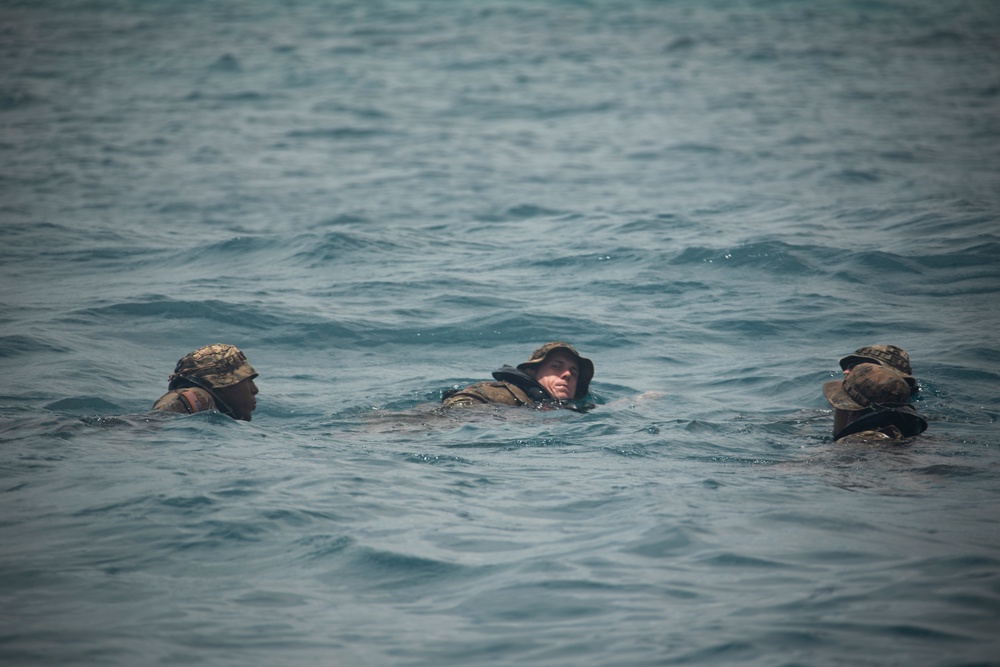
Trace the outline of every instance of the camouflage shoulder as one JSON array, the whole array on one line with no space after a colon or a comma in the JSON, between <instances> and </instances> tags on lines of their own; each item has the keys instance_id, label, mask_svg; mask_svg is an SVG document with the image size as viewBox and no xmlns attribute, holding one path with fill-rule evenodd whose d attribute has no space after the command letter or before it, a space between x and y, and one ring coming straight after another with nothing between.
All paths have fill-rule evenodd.
<instances>
[{"instance_id":1,"label":"camouflage shoulder","mask_svg":"<svg viewBox=\"0 0 1000 667\"><path fill-rule=\"evenodd\" d=\"M208 392L200 388L186 388L169 391L158 399L151 408L154 411L163 411L184 414L191 414L204 411L217 409L213 399Z\"/></svg>"},{"instance_id":2,"label":"camouflage shoulder","mask_svg":"<svg viewBox=\"0 0 1000 667\"><path fill-rule=\"evenodd\" d=\"M446 392L442 400L443 407L472 406L490 404L498 404L514 406L531 406L535 404L523 390L508 382L497 381L495 382L483 382L470 385L462 389Z\"/></svg>"},{"instance_id":3,"label":"camouflage shoulder","mask_svg":"<svg viewBox=\"0 0 1000 667\"><path fill-rule=\"evenodd\" d=\"M905 444L911 441L913 438L907 438L894 426L889 426L878 429L863 431L853 433L836 440L836 444L867 445L892 445Z\"/></svg>"}]
</instances>

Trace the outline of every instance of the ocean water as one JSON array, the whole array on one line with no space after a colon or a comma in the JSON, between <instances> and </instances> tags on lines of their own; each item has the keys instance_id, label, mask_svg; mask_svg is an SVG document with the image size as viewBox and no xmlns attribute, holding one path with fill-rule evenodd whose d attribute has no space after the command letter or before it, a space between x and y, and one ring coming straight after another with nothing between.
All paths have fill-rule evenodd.
<instances>
[{"instance_id":1,"label":"ocean water","mask_svg":"<svg viewBox=\"0 0 1000 667\"><path fill-rule=\"evenodd\" d=\"M1000 665L1000 57L1000 6L992 0L698 0L2 0L0 10L0 657L2 665L936 665ZM929 431L905 448L835 446L821 384L839 375L839 357L874 342L909 350ZM558 338L595 361L594 411L436 410L442 391L474 381ZM180 356L214 341L239 345L260 374L258 408L249 424L212 413L182 416L148 413Z\"/></svg>"}]
</instances>

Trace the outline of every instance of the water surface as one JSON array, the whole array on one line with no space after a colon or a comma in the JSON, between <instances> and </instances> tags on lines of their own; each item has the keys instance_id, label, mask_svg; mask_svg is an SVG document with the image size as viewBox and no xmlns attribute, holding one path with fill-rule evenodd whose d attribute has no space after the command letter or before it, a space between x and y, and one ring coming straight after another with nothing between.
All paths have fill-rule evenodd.
<instances>
[{"instance_id":1,"label":"water surface","mask_svg":"<svg viewBox=\"0 0 1000 667\"><path fill-rule=\"evenodd\" d=\"M0 5L0 657L4 664L195 665L991 665L1000 653L1000 527L997 522L1000 230L1000 14L988 0L855 2L461 1L194 2L41 0ZM838 357L875 342L909 350L929 431L907 448L837 447L820 385L839 374ZM479 380L551 339L568 340L596 364L592 413L494 409L441 414L441 391ZM249 424L212 413L181 417L147 413L180 356L213 341L238 344L260 373L258 410Z\"/></svg>"}]
</instances>

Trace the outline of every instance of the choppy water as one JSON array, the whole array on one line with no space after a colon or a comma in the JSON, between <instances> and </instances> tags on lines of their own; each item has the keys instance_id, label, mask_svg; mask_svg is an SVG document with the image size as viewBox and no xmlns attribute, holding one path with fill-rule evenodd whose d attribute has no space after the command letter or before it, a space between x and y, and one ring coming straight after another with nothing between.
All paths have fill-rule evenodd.
<instances>
[{"instance_id":1,"label":"choppy water","mask_svg":"<svg viewBox=\"0 0 1000 667\"><path fill-rule=\"evenodd\" d=\"M0 4L0 659L4 665L1000 665L1000 456L998 450L1000 245L1000 11L994 1L422 1L241 2L9 0ZM892 451L833 446L821 383L838 374L837 358L869 343L896 343L911 353L930 430L912 446ZM442 415L433 410L443 389L481 379L551 339L566 339L596 362L593 413L498 410ZM179 417L147 414L179 356L212 341L238 344L260 373L258 409L251 424L212 414Z\"/></svg>"}]
</instances>

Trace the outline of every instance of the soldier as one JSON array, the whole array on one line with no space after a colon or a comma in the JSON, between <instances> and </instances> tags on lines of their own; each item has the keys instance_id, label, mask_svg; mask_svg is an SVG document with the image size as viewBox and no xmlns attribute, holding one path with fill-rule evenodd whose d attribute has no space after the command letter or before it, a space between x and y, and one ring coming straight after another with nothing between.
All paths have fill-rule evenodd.
<instances>
[{"instance_id":1,"label":"soldier","mask_svg":"<svg viewBox=\"0 0 1000 667\"><path fill-rule=\"evenodd\" d=\"M870 363L862 363L853 367L842 379L824 383L823 392L828 401L835 410L833 431L834 441L871 443L884 442L896 442L921 434L927 427L927 422L919 416L910 404L910 388L902 374L888 366Z\"/></svg>"},{"instance_id":2,"label":"soldier","mask_svg":"<svg viewBox=\"0 0 1000 667\"><path fill-rule=\"evenodd\" d=\"M496 382L480 382L461 389L454 389L444 392L442 402L445 407L497 404L534 407L564 407L581 411L593 408L594 404L583 402L594 374L594 366L592 361L579 355L571 346L563 342L555 341L546 344L534 351L529 359L515 368L506 364L492 374Z\"/></svg>"},{"instance_id":3,"label":"soldier","mask_svg":"<svg viewBox=\"0 0 1000 667\"><path fill-rule=\"evenodd\" d=\"M181 358L169 378L168 392L154 403L152 410L189 414L209 410L217 410L237 420L251 421L251 414L256 407L255 395L259 392L253 380L259 375L248 363L244 354L234 346L225 344L213 344L201 348Z\"/></svg>"},{"instance_id":4,"label":"soldier","mask_svg":"<svg viewBox=\"0 0 1000 667\"><path fill-rule=\"evenodd\" d=\"M893 345L873 345L859 348L853 354L843 357L839 363L845 375L849 374L854 366L863 363L872 363L887 366L897 371L903 376L909 387L911 395L915 394L920 390L916 380L912 375L912 371L908 354L905 350Z\"/></svg>"}]
</instances>

